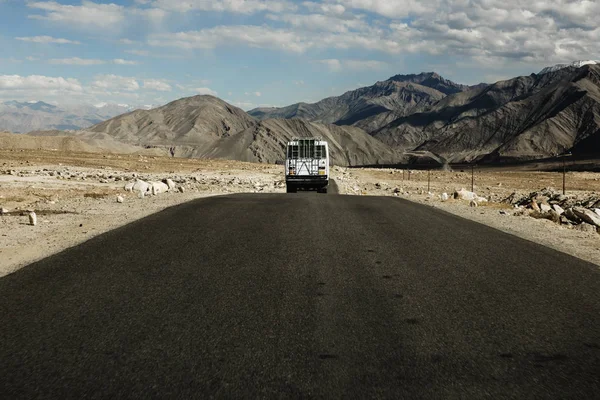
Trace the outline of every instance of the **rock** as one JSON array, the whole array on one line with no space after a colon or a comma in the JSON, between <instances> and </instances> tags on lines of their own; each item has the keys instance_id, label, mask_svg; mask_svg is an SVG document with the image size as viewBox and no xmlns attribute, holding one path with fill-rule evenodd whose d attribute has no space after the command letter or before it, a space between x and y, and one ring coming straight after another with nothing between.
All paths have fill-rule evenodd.
<instances>
[{"instance_id":1,"label":"rock","mask_svg":"<svg viewBox=\"0 0 600 400\"><path fill-rule=\"evenodd\" d=\"M161 193L166 193L169 189L168 185L166 183L160 182L153 181L149 182L151 189L152 196L153 195L157 195Z\"/></svg>"},{"instance_id":2,"label":"rock","mask_svg":"<svg viewBox=\"0 0 600 400\"><path fill-rule=\"evenodd\" d=\"M590 224L600 227L600 215L599 215L592 211L582 207L573 207L572 209L575 215L581 219L582 220Z\"/></svg>"},{"instance_id":3,"label":"rock","mask_svg":"<svg viewBox=\"0 0 600 400\"><path fill-rule=\"evenodd\" d=\"M545 213L550 211L552 210L551 206L545 203L543 203L539 205L541 211Z\"/></svg>"},{"instance_id":4,"label":"rock","mask_svg":"<svg viewBox=\"0 0 600 400\"><path fill-rule=\"evenodd\" d=\"M136 180L132 189L135 191L137 191L141 192L145 194L147 192L151 190L151 187L149 183L139 179L137 180Z\"/></svg>"},{"instance_id":5,"label":"rock","mask_svg":"<svg viewBox=\"0 0 600 400\"><path fill-rule=\"evenodd\" d=\"M122 203L124 202L124 198L123 197L119 195L116 199L117 203Z\"/></svg>"},{"instance_id":6,"label":"rock","mask_svg":"<svg viewBox=\"0 0 600 400\"><path fill-rule=\"evenodd\" d=\"M562 215L560 217L560 223L563 224L567 225L571 225L573 224L566 216Z\"/></svg>"},{"instance_id":7,"label":"rock","mask_svg":"<svg viewBox=\"0 0 600 400\"><path fill-rule=\"evenodd\" d=\"M32 212L29 213L29 224L33 226L36 226L37 224L37 218L36 213L32 211Z\"/></svg>"},{"instance_id":8,"label":"rock","mask_svg":"<svg viewBox=\"0 0 600 400\"><path fill-rule=\"evenodd\" d=\"M447 201L449 198L448 194L444 192L443 194L442 192L441 199L443 201Z\"/></svg>"},{"instance_id":9,"label":"rock","mask_svg":"<svg viewBox=\"0 0 600 400\"><path fill-rule=\"evenodd\" d=\"M598 208L594 208L594 209L593 211L600 216L600 209Z\"/></svg>"},{"instance_id":10,"label":"rock","mask_svg":"<svg viewBox=\"0 0 600 400\"><path fill-rule=\"evenodd\" d=\"M575 229L579 231L591 233L596 233L597 231L597 229L595 225L589 224L585 222L583 222L580 224L575 226Z\"/></svg>"},{"instance_id":11,"label":"rock","mask_svg":"<svg viewBox=\"0 0 600 400\"><path fill-rule=\"evenodd\" d=\"M468 191L463 188L463 189L454 192L454 198L457 199L466 200L468 201L475 200L478 196L473 192Z\"/></svg>"},{"instance_id":12,"label":"rock","mask_svg":"<svg viewBox=\"0 0 600 400\"><path fill-rule=\"evenodd\" d=\"M184 193L185 191L185 187L181 186L179 186L178 189L180 193Z\"/></svg>"},{"instance_id":13,"label":"rock","mask_svg":"<svg viewBox=\"0 0 600 400\"><path fill-rule=\"evenodd\" d=\"M540 208L535 200L532 200L530 205L533 210L539 213L540 212L541 212Z\"/></svg>"},{"instance_id":14,"label":"rock","mask_svg":"<svg viewBox=\"0 0 600 400\"><path fill-rule=\"evenodd\" d=\"M170 190L172 190L176 189L176 185L174 181L168 178L163 182L168 186L169 191Z\"/></svg>"},{"instance_id":15,"label":"rock","mask_svg":"<svg viewBox=\"0 0 600 400\"><path fill-rule=\"evenodd\" d=\"M471 208L472 207L476 207L478 206L478 202L477 204L476 200L472 199L474 200L471 200L469 204Z\"/></svg>"},{"instance_id":16,"label":"rock","mask_svg":"<svg viewBox=\"0 0 600 400\"><path fill-rule=\"evenodd\" d=\"M129 182L123 186L125 191L133 192L133 188L134 188L136 182L132 181L133 182Z\"/></svg>"},{"instance_id":17,"label":"rock","mask_svg":"<svg viewBox=\"0 0 600 400\"><path fill-rule=\"evenodd\" d=\"M562 215L565 211L564 209L557 204L554 204L552 207L555 212L559 215Z\"/></svg>"},{"instance_id":18,"label":"rock","mask_svg":"<svg viewBox=\"0 0 600 400\"><path fill-rule=\"evenodd\" d=\"M478 202L479 203L485 203L489 201L486 198L477 196L474 200Z\"/></svg>"},{"instance_id":19,"label":"rock","mask_svg":"<svg viewBox=\"0 0 600 400\"><path fill-rule=\"evenodd\" d=\"M392 192L396 194L401 193L401 189L399 188L395 188ZM359 189L355 187L355 191L358 190L359 190Z\"/></svg>"},{"instance_id":20,"label":"rock","mask_svg":"<svg viewBox=\"0 0 600 400\"><path fill-rule=\"evenodd\" d=\"M560 216L553 210L546 212L534 211L536 210L532 211L531 211L529 215L534 218L539 219L545 219L550 220L556 223L560 222Z\"/></svg>"},{"instance_id":21,"label":"rock","mask_svg":"<svg viewBox=\"0 0 600 400\"><path fill-rule=\"evenodd\" d=\"M567 208L563 214L568 220L577 224L582 222L581 218L578 217L574 212L572 208Z\"/></svg>"},{"instance_id":22,"label":"rock","mask_svg":"<svg viewBox=\"0 0 600 400\"><path fill-rule=\"evenodd\" d=\"M8 214L8 209L4 208L5 207L0 207L0 215L3 215Z\"/></svg>"}]
</instances>

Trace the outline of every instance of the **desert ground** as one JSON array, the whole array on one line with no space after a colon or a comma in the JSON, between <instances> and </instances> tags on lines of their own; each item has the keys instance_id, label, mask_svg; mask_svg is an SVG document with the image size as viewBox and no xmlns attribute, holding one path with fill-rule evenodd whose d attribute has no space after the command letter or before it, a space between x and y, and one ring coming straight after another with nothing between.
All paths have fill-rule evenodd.
<instances>
[{"instance_id":1,"label":"desert ground","mask_svg":"<svg viewBox=\"0 0 600 400\"><path fill-rule=\"evenodd\" d=\"M283 166L222 160L204 160L133 154L106 154L12 148L0 151L0 277L9 274L35 261L81 243L95 236L166 208L198 198L230 193L284 193L285 189ZM600 265L600 239L593 215L574 216L570 209L594 213L595 207L600 207L600 173L582 172L568 172L566 176L567 194L562 196L562 173L501 170L475 170L474 177L475 198L471 201L471 172L433 170L429 172L421 170L406 171L389 169L335 167L330 170L342 195L393 196L414 201L470 219ZM138 182L169 182L156 191L124 190ZM31 225L29 214L32 210L36 213L37 225ZM554 210L565 210L569 218Z\"/></svg>"}]
</instances>

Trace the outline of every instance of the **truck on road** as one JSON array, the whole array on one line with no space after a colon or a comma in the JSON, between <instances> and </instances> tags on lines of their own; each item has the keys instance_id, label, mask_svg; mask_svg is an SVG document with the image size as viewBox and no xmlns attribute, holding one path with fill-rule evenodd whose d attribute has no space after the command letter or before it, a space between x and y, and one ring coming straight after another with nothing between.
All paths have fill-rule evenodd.
<instances>
[{"instance_id":1,"label":"truck on road","mask_svg":"<svg viewBox=\"0 0 600 400\"><path fill-rule=\"evenodd\" d=\"M328 144L320 138L293 138L287 145L286 151L285 172L287 193L294 193L299 189L310 190L315 189L320 193L327 193L327 189L329 182L329 159Z\"/></svg>"}]
</instances>

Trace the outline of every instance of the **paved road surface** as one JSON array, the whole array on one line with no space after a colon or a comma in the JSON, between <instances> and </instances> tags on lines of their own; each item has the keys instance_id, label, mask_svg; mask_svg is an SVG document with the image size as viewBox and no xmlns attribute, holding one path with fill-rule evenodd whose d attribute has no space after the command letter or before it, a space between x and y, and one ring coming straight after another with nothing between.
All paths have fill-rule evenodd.
<instances>
[{"instance_id":1,"label":"paved road surface","mask_svg":"<svg viewBox=\"0 0 600 400\"><path fill-rule=\"evenodd\" d=\"M0 279L0 398L252 398L259 397L364 398L600 398L600 274L597 267L543 247L433 209L397 199L314 194L233 195L203 199L172 208L109 233Z\"/></svg>"}]
</instances>

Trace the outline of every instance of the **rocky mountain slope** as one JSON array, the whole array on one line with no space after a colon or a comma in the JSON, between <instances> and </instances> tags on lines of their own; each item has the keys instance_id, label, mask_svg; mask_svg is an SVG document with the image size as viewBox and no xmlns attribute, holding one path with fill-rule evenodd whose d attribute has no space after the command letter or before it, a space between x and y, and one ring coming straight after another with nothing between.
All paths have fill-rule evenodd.
<instances>
[{"instance_id":1,"label":"rocky mountain slope","mask_svg":"<svg viewBox=\"0 0 600 400\"><path fill-rule=\"evenodd\" d=\"M373 136L399 150L413 149L430 151L456 162L480 159L493 160L535 158L550 156L570 150L582 153L600 153L600 65L586 65L580 68L572 67L562 68L542 74L520 77L483 87L475 88L446 97L425 111L400 118L375 132Z\"/></svg>"},{"instance_id":2,"label":"rocky mountain slope","mask_svg":"<svg viewBox=\"0 0 600 400\"><path fill-rule=\"evenodd\" d=\"M368 87L361 88L347 92L340 96L330 97L313 104L299 103L281 108L259 108L249 111L249 114L259 119L276 118L302 118L309 121L340 125L350 125L361 128L369 132L374 132L397 118L425 110L435 103L448 95L461 92L470 87L464 85L460 85L445 79L433 72L414 75L397 75Z\"/></svg>"},{"instance_id":3,"label":"rocky mountain slope","mask_svg":"<svg viewBox=\"0 0 600 400\"><path fill-rule=\"evenodd\" d=\"M0 102L0 130L5 130L17 133L21 133L39 130L76 130L88 127L115 116L131 111L134 107L127 105L109 104L105 103L94 106L85 104L66 106L53 105L40 101L21 102L15 101Z\"/></svg>"},{"instance_id":4,"label":"rocky mountain slope","mask_svg":"<svg viewBox=\"0 0 600 400\"><path fill-rule=\"evenodd\" d=\"M293 137L322 137L330 142L330 153L332 161L338 165L358 165L395 162L399 160L397 153L388 146L375 139L359 128L320 124L298 119L281 120L273 119L258 121L240 109L212 96L205 95L181 99L152 110L139 110L119 116L89 128L86 132L103 133L119 141L135 146L160 148L172 150L175 156L199 158L219 158L272 163L284 159L285 143Z\"/></svg>"}]
</instances>

